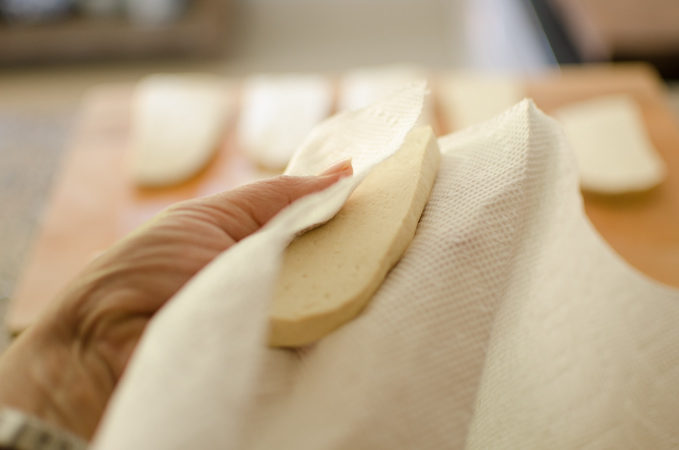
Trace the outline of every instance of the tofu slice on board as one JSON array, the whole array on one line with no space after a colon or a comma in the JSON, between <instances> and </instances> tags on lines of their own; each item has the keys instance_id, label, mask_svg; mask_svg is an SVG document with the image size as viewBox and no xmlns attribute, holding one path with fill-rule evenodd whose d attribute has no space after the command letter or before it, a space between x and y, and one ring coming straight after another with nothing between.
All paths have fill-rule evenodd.
<instances>
[{"instance_id":1,"label":"tofu slice on board","mask_svg":"<svg viewBox=\"0 0 679 450\"><path fill-rule=\"evenodd\" d=\"M133 181L138 185L150 187L164 187L178 184L191 178L205 167L219 148L226 126L235 109L235 93L225 78L207 74L194 74L172 75L159 74L143 78L136 87L132 107L130 170Z\"/></svg>"},{"instance_id":2,"label":"tofu slice on board","mask_svg":"<svg viewBox=\"0 0 679 450\"><path fill-rule=\"evenodd\" d=\"M241 114L238 125L238 135L239 145L246 154L260 165L269 169L278 170L285 168L294 152L315 126L330 114L333 102L332 95L332 87L328 79L320 75L286 74L282 75L257 75L244 80Z\"/></svg>"},{"instance_id":3,"label":"tofu slice on board","mask_svg":"<svg viewBox=\"0 0 679 450\"><path fill-rule=\"evenodd\" d=\"M587 191L603 194L621 194L649 190L662 182L666 172L665 164L653 145L647 132L638 106L632 97L624 95L613 95L600 97L564 106L553 112L553 116L562 123L575 154L580 174L580 186Z\"/></svg>"}]
</instances>

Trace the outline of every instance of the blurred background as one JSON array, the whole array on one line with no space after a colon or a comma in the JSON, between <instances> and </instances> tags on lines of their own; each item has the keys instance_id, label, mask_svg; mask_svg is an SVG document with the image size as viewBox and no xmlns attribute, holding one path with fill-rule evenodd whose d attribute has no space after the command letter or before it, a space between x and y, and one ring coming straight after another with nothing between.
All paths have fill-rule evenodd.
<instances>
[{"instance_id":1,"label":"blurred background","mask_svg":"<svg viewBox=\"0 0 679 450\"><path fill-rule=\"evenodd\" d=\"M178 57L196 60L207 58L223 59L232 71L271 70L342 70L357 66L410 62L442 67L474 65L520 68L552 63L554 59L534 8L528 0L347 0L6 0L1 0L4 23L0 31L0 62L6 65L28 63L138 60L165 57Z\"/></svg>"},{"instance_id":2,"label":"blurred background","mask_svg":"<svg viewBox=\"0 0 679 450\"><path fill-rule=\"evenodd\" d=\"M646 62L662 76L663 97L670 104L676 105L677 91L673 79L679 75L679 2L675 0L0 0L0 315L12 297L51 202L51 192L62 169L70 164L65 156L82 136L83 103L101 86L128 86L153 73L210 73L241 81L259 73L313 73L336 78L358 68L403 65L435 74L456 71L478 71L526 79L570 65L632 61ZM129 121L116 119L113 111L107 128L100 130L103 135L125 134ZM129 89L121 98L129 103Z\"/></svg>"},{"instance_id":3,"label":"blurred background","mask_svg":"<svg viewBox=\"0 0 679 450\"><path fill-rule=\"evenodd\" d=\"M679 34L676 24L679 14L679 4L673 0L346 0L0 0L0 62L5 68L28 64L136 61L172 57L195 60L214 59L227 63L230 71L275 70L342 70L357 66L407 62L439 67L475 67L525 70L556 63L639 60L650 61L667 77L676 77L678 73Z\"/></svg>"}]
</instances>

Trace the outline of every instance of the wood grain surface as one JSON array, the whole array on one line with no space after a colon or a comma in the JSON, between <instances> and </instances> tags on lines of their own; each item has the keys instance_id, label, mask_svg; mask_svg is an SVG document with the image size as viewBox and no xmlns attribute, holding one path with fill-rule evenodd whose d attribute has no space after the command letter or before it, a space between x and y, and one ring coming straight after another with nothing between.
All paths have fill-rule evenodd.
<instances>
[{"instance_id":1,"label":"wood grain surface","mask_svg":"<svg viewBox=\"0 0 679 450\"><path fill-rule=\"evenodd\" d=\"M83 102L78 123L44 221L42 230L35 241L32 254L13 295L13 301L6 317L6 325L15 333L27 327L55 297L60 289L94 257L132 229L165 207L177 201L221 191L273 174L261 170L238 150L233 124L228 129L217 155L207 169L193 179L176 188L159 190L141 190L134 187L126 175L125 158L128 142L132 85L104 86L91 93ZM567 69L559 73L547 74L524 82L525 92L546 112L570 102L610 93L629 93L639 102L650 136L668 166L668 179L656 189L643 195L610 197L585 195L585 209L594 225L615 251L640 271L663 283L679 287L679 128L666 103L662 85L655 72L643 65L626 65ZM451 131L440 128L443 133Z\"/></svg>"}]
</instances>

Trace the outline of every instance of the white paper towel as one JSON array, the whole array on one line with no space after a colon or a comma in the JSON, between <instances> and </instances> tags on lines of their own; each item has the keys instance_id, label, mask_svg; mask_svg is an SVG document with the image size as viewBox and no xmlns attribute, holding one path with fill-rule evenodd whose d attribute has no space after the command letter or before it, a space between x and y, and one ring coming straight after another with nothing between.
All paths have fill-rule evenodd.
<instances>
[{"instance_id":1,"label":"white paper towel","mask_svg":"<svg viewBox=\"0 0 679 450\"><path fill-rule=\"evenodd\" d=\"M142 448L149 449L276 449L605 448L675 448L679 433L679 292L645 278L620 260L597 235L583 214L573 157L557 124L526 100L494 120L440 140L443 158L437 181L412 244L361 316L311 347L296 351L265 348L266 310L280 253L292 230L326 218L346 197L351 179L295 203L258 234L233 247L197 276L152 322L113 401L94 445L98 449ZM354 143L365 137L377 160L391 152L415 119L412 114L393 127L399 133L382 152L376 150L377 135L388 136L387 127L373 136L367 123L360 132L344 126L352 120L334 119L307 141L308 148L341 150L343 140ZM409 101L391 101L405 108L388 110L383 103L365 117L402 117ZM316 168L315 150L300 159ZM359 180L371 165L358 158Z\"/></svg>"}]
</instances>

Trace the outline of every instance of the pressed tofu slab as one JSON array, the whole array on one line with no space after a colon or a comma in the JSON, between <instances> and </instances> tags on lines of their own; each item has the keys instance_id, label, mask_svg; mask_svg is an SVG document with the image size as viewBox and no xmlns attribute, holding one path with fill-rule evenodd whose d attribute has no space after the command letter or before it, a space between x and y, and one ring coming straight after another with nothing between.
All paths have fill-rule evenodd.
<instances>
[{"instance_id":1,"label":"pressed tofu slab","mask_svg":"<svg viewBox=\"0 0 679 450\"><path fill-rule=\"evenodd\" d=\"M644 125L640 110L636 103L631 97L624 95L614 95L596 98L565 106L552 113L563 124L574 151L578 163L581 187L587 191L603 194L621 194L648 190L661 183L665 177L666 169L665 164L652 143Z\"/></svg>"},{"instance_id":2,"label":"pressed tofu slab","mask_svg":"<svg viewBox=\"0 0 679 450\"><path fill-rule=\"evenodd\" d=\"M269 345L276 347L295 347L313 343L353 318L364 308L393 266L398 262L413 238L421 215L429 197L438 169L440 154L435 135L430 127L421 127L410 132L400 150L377 167L357 188L337 215L326 224L310 231L294 240L286 251L270 312L270 328Z\"/></svg>"},{"instance_id":3,"label":"pressed tofu slab","mask_svg":"<svg viewBox=\"0 0 679 450\"><path fill-rule=\"evenodd\" d=\"M205 167L219 147L233 104L232 95L223 78L205 74L186 74L182 75L155 75L147 77L139 83L135 92L133 107L131 175L137 185L152 187L163 187L175 185L192 177Z\"/></svg>"},{"instance_id":4,"label":"pressed tofu slab","mask_svg":"<svg viewBox=\"0 0 679 450\"><path fill-rule=\"evenodd\" d=\"M259 164L267 168L277 170L285 168L293 154L313 128L330 114L333 102L332 97L332 86L326 77L318 75L284 74L282 75L255 75L246 80L243 87L243 97L241 113L238 125L238 142L244 152Z\"/></svg>"}]
</instances>

